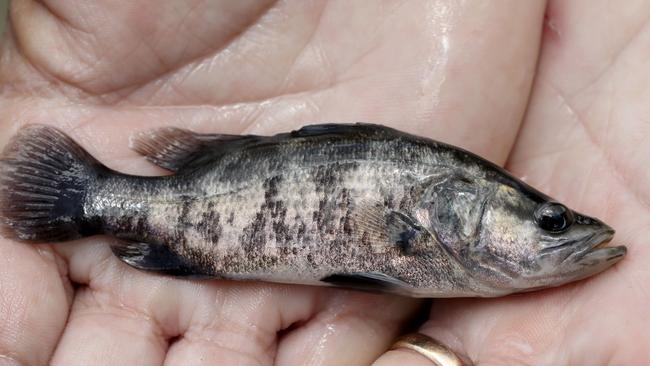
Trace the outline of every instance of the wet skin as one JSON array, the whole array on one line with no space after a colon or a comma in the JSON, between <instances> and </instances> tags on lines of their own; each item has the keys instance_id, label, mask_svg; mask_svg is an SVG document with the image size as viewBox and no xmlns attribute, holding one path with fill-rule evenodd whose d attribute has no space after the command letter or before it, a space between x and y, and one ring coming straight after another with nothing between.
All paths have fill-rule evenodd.
<instances>
[{"instance_id":1,"label":"wet skin","mask_svg":"<svg viewBox=\"0 0 650 366\"><path fill-rule=\"evenodd\" d=\"M13 29L4 45L0 67L2 139L8 138L24 123L50 123L59 126L111 167L130 173L162 173L128 150L127 141L132 130L183 124L199 131L266 134L289 130L309 121L404 121L397 128L457 144L499 163L578 211L594 213L617 230L617 242L630 248L625 264L590 280L553 290L492 300L436 300L422 331L438 337L481 364L631 364L648 361L648 252L644 237L650 225L648 178L643 167L650 152L646 143L650 82L647 77L647 3L624 7L586 2L517 2L466 7L443 3L364 5L371 8L351 9L341 3L269 4L270 12L258 2L206 6L181 3L159 7L139 2L129 8L90 3L102 11L57 1L48 8L26 1L15 1L12 14ZM129 268L112 256L107 241L94 239L69 245L32 247L6 240L0 241L0 354L6 359L32 364L110 364L213 363L270 364L367 364L379 358L421 303L416 300L296 286L188 282L148 275ZM420 360L405 352L389 352L376 363L380 365L417 364Z\"/></svg>"}]
</instances>

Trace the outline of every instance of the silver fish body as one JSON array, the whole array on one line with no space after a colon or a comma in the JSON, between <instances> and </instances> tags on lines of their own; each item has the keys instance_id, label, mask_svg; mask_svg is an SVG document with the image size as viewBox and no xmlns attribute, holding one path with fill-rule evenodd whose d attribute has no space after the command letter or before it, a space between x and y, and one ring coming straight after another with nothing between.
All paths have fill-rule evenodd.
<instances>
[{"instance_id":1,"label":"silver fish body","mask_svg":"<svg viewBox=\"0 0 650 366\"><path fill-rule=\"evenodd\" d=\"M174 175L144 178L116 173L98 163L61 132L50 127L32 126L22 131L6 151L0 181L0 216L5 235L30 242L59 241L105 233L121 240L111 248L118 257L134 267L177 276L253 280L314 285L332 285L426 297L494 296L558 285L598 273L624 257L625 247L600 247L611 239L613 230L600 221L572 211L515 178L497 166L462 149L381 126L365 124L343 125L312 125L293 132L271 136L246 136L199 134L170 127L139 136L134 142L134 149Z\"/></svg>"}]
</instances>

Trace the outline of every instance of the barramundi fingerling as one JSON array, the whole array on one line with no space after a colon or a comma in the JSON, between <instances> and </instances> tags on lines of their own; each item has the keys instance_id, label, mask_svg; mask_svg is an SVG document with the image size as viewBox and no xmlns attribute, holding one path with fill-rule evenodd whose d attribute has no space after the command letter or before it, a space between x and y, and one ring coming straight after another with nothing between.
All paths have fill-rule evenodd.
<instances>
[{"instance_id":1,"label":"barramundi fingerling","mask_svg":"<svg viewBox=\"0 0 650 366\"><path fill-rule=\"evenodd\" d=\"M599 273L622 259L627 248L606 246L615 231L599 220L574 211L538 191L492 163L462 149L378 125L366 124L326 124L306 126L296 131L271 136L203 134L176 128L165 128L139 134L133 141L133 149L172 175L145 177L117 173L98 162L67 136L53 127L34 125L22 129L5 150L0 165L0 226L5 237L32 243L65 241L100 234L118 238L111 251L121 260L138 269L183 277L265 281L301 284L336 286L422 297L498 296L564 284Z\"/></svg>"}]
</instances>

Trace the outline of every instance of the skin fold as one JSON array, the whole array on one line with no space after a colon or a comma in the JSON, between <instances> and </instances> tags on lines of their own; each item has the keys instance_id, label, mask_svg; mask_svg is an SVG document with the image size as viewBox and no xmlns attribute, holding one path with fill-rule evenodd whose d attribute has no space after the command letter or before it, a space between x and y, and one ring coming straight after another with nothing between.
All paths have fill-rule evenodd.
<instances>
[{"instance_id":1,"label":"skin fold","mask_svg":"<svg viewBox=\"0 0 650 366\"><path fill-rule=\"evenodd\" d=\"M650 74L646 63L650 52L650 4L641 0L618 4L604 1L507 1L476 3L437 1L380 2L140 1L125 3L15 0L11 3L9 24L0 51L0 146L26 123L46 123L62 128L99 160L122 172L153 175L163 173L128 148L129 137L137 131L173 125L203 132L271 134L294 129L306 123L371 121L457 145L486 157L576 210L598 216L617 230L613 245L627 245L629 254L618 266L596 277L556 289L495 299L419 300L333 289L255 283L195 282L150 275L130 268L111 255L108 238L91 238L64 245L27 245L0 238L0 365L216 364L239 365L430 365L412 351L385 351L422 308L430 306L429 318L417 327L481 365L620 365L649 363L650 250L644 237L650 226L650 175L645 168L650 151Z\"/></svg>"}]
</instances>

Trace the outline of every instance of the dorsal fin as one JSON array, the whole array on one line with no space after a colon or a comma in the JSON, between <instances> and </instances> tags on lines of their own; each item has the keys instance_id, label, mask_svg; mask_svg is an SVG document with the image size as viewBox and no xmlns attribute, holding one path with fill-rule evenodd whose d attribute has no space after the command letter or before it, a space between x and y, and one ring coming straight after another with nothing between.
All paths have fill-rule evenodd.
<instances>
[{"instance_id":1,"label":"dorsal fin","mask_svg":"<svg viewBox=\"0 0 650 366\"><path fill-rule=\"evenodd\" d=\"M401 132L382 125L358 122L353 124L342 124L330 123L307 125L290 133L292 137L314 137L326 135L347 136L362 136L366 137L377 136L384 136L402 134Z\"/></svg>"},{"instance_id":2,"label":"dorsal fin","mask_svg":"<svg viewBox=\"0 0 650 366\"><path fill-rule=\"evenodd\" d=\"M398 136L403 133L391 128L379 125L363 123L349 124L339 124L330 123L324 124L307 125L290 133L285 133L272 136L213 134L202 134L183 129L172 127L167 127L141 133L132 140L131 148L140 154L146 157L148 161L173 172L184 171L200 166L203 162L215 159L229 152L243 149L261 143L281 143L293 139L327 137L356 138L370 138Z\"/></svg>"},{"instance_id":3,"label":"dorsal fin","mask_svg":"<svg viewBox=\"0 0 650 366\"><path fill-rule=\"evenodd\" d=\"M172 172L177 172L182 169L191 167L190 163L208 154L210 158L214 158L225 153L235 145L239 146L244 142L258 139L258 136L246 135L212 134L202 134L183 129L172 127L167 127L141 133L132 140L131 146L133 150L146 157L148 161Z\"/></svg>"}]
</instances>

